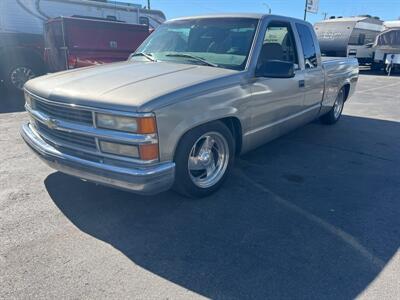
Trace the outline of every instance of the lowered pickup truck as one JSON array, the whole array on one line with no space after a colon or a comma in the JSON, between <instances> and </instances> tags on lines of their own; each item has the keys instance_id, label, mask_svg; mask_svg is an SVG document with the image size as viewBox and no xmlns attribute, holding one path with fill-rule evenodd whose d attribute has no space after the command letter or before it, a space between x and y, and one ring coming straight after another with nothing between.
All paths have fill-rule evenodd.
<instances>
[{"instance_id":1,"label":"lowered pickup truck","mask_svg":"<svg viewBox=\"0 0 400 300\"><path fill-rule=\"evenodd\" d=\"M358 78L358 64L356 58L322 59L316 36L310 24L300 20L279 16L255 14L229 14L175 19L165 23L146 39L134 54L125 62L62 72L33 79L25 85L26 108L32 120L22 126L22 137L35 153L54 169L90 181L145 194L153 194L173 188L182 194L193 197L206 196L218 189L231 170L235 156L255 148L317 118L327 125L339 121L345 101L353 94Z\"/></svg>"}]
</instances>

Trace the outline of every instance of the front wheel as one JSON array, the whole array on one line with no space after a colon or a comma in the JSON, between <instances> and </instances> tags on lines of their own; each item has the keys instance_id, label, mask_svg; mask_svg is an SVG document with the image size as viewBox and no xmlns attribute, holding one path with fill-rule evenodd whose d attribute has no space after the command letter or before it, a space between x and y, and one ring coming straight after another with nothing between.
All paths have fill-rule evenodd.
<instances>
[{"instance_id":1,"label":"front wheel","mask_svg":"<svg viewBox=\"0 0 400 300\"><path fill-rule=\"evenodd\" d=\"M217 121L194 128L184 135L179 144L175 157L176 169L176 173L174 189L178 192L186 196L193 197L205 197L216 191L222 184L229 173L234 161L235 147L234 139L230 130L221 121Z\"/></svg>"},{"instance_id":2,"label":"front wheel","mask_svg":"<svg viewBox=\"0 0 400 300\"><path fill-rule=\"evenodd\" d=\"M340 118L343 110L345 99L345 93L343 87L339 92L335 101L334 105L330 111L326 114L320 117L321 122L328 125L335 124Z\"/></svg>"}]
</instances>

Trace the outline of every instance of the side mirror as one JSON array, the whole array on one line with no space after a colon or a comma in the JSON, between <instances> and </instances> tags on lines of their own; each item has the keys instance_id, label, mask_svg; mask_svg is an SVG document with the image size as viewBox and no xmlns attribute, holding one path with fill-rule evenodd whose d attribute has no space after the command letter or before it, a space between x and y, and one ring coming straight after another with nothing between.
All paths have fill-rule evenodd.
<instances>
[{"instance_id":1,"label":"side mirror","mask_svg":"<svg viewBox=\"0 0 400 300\"><path fill-rule=\"evenodd\" d=\"M281 78L292 78L296 75L294 70L295 68L293 63L279 60L269 60L260 65L256 68L255 75L257 77Z\"/></svg>"}]
</instances>

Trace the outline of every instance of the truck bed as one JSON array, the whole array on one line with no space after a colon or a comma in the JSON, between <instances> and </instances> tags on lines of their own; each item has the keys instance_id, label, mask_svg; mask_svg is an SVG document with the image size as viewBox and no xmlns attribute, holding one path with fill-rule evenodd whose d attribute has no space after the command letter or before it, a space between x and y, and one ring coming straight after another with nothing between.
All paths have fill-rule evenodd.
<instances>
[{"instance_id":1,"label":"truck bed","mask_svg":"<svg viewBox=\"0 0 400 300\"><path fill-rule=\"evenodd\" d=\"M354 59L353 58L341 57L322 56L321 59L323 63L323 64L331 62L335 62L337 63L339 61L347 61L347 63L350 59L350 61Z\"/></svg>"}]
</instances>

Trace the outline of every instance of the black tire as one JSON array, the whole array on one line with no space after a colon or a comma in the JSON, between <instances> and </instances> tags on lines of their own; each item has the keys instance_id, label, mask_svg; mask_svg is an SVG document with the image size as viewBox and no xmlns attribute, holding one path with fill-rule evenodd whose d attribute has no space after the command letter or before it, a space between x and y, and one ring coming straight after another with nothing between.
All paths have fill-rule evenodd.
<instances>
[{"instance_id":1,"label":"black tire","mask_svg":"<svg viewBox=\"0 0 400 300\"><path fill-rule=\"evenodd\" d=\"M331 125L337 123L340 118L341 117L345 101L345 91L343 87L339 92L336 98L334 105L330 111L324 115L320 117L320 121L324 124ZM340 108L338 112L336 106L339 103L341 103Z\"/></svg>"},{"instance_id":2,"label":"black tire","mask_svg":"<svg viewBox=\"0 0 400 300\"><path fill-rule=\"evenodd\" d=\"M4 83L7 90L14 91L21 91L25 82L35 77L39 76L43 74L43 66L41 66L39 62L31 61L31 62L23 60L17 61L11 60L10 62L6 62L4 66L2 77L4 78ZM27 72L26 74L23 72Z\"/></svg>"},{"instance_id":3,"label":"black tire","mask_svg":"<svg viewBox=\"0 0 400 300\"><path fill-rule=\"evenodd\" d=\"M199 198L208 196L219 189L230 172L234 162L235 150L235 142L232 133L225 124L219 121L215 121L197 127L186 133L181 139L175 154L175 158L174 160L176 165L175 176L175 181L173 189L180 194L193 198ZM194 146L203 136L209 134L217 133L225 139L228 150L229 156L226 160L227 164L226 168L221 178L214 184L208 187L200 187L194 183L194 181L188 167L189 157Z\"/></svg>"}]
</instances>

